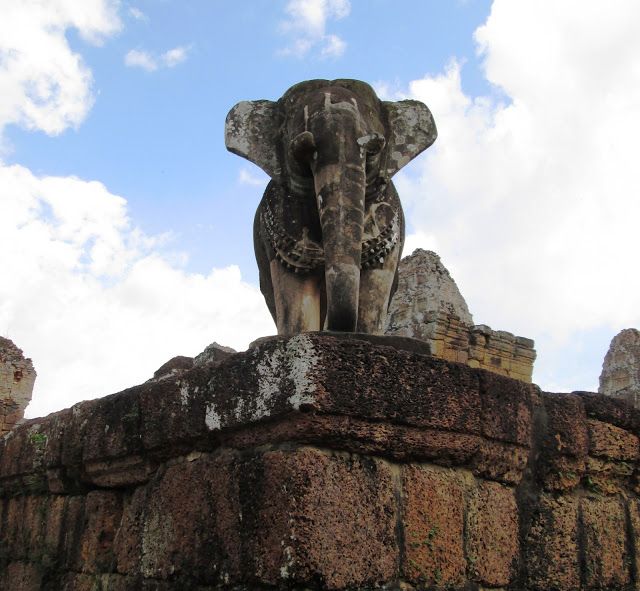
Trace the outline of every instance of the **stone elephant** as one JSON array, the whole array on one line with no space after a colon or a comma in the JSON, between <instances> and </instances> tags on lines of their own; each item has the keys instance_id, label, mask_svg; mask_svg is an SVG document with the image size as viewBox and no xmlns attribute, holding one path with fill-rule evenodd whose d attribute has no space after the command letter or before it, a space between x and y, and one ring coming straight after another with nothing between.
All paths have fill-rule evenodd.
<instances>
[{"instance_id":1,"label":"stone elephant","mask_svg":"<svg viewBox=\"0 0 640 591\"><path fill-rule=\"evenodd\" d=\"M239 102L228 114L225 126L226 149L255 163L271 177L255 217L254 242L260 277L260 286L279 333L287 335L316 330L351 331L380 334L384 331L387 308L397 281L397 269L404 240L404 219L399 199L390 177L435 141L437 134L432 114L422 102L410 100L391 102L381 101L369 85L358 80L310 80L291 87L278 102L263 100Z\"/></svg>"}]
</instances>

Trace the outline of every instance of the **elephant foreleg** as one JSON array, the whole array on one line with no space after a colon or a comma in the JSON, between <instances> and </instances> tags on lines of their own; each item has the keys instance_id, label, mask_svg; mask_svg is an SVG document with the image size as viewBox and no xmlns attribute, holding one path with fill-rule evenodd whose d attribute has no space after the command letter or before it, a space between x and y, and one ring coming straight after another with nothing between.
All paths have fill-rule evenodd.
<instances>
[{"instance_id":1,"label":"elephant foreleg","mask_svg":"<svg viewBox=\"0 0 640 591\"><path fill-rule=\"evenodd\" d=\"M270 264L271 278L275 303L277 331L279 335L294 335L302 332L319 331L321 327L321 279L316 275L308 275L294 274L287 270L276 260L272 260Z\"/></svg>"},{"instance_id":2,"label":"elephant foreleg","mask_svg":"<svg viewBox=\"0 0 640 591\"><path fill-rule=\"evenodd\" d=\"M386 322L386 315L398 265L401 247L399 243L387 256L381 268L363 269L361 272L357 331L370 334L384 334Z\"/></svg>"}]
</instances>

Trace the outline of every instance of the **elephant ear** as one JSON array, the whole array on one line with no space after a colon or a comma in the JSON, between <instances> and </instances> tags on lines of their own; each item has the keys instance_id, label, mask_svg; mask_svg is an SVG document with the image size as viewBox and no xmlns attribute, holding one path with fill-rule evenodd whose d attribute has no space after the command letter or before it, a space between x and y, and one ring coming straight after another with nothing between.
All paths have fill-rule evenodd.
<instances>
[{"instance_id":1,"label":"elephant ear","mask_svg":"<svg viewBox=\"0 0 640 591\"><path fill-rule=\"evenodd\" d=\"M252 162L261 168L273 179L277 181L281 178L281 167L277 156L281 119L278 103L266 100L257 100L255 101L242 101L235 105L227 115L225 123L225 145L229 151Z\"/></svg>"},{"instance_id":2,"label":"elephant ear","mask_svg":"<svg viewBox=\"0 0 640 591\"><path fill-rule=\"evenodd\" d=\"M437 129L431 112L422 102L413 100L406 100L397 102L382 102L382 106L386 109L389 133L386 149L386 161L383 165L382 170L386 177L390 178L419 154L433 144L437 136Z\"/></svg>"}]
</instances>

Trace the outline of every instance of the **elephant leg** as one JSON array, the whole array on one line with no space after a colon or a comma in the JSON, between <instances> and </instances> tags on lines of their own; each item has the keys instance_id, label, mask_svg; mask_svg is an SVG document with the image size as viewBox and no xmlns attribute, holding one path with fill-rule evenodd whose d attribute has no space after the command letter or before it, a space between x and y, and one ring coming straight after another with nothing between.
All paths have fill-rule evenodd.
<instances>
[{"instance_id":1,"label":"elephant leg","mask_svg":"<svg viewBox=\"0 0 640 591\"><path fill-rule=\"evenodd\" d=\"M365 269L361 270L357 331L370 334L384 334L386 322L387 309L394 285L400 254L401 246L400 244L390 252L381 268Z\"/></svg>"},{"instance_id":2,"label":"elephant leg","mask_svg":"<svg viewBox=\"0 0 640 591\"><path fill-rule=\"evenodd\" d=\"M276 260L272 260L270 264L271 276L276 314L276 322L279 335L294 335L302 332L319 331L321 326L321 278L314 274L308 275L295 274L287 270Z\"/></svg>"}]
</instances>

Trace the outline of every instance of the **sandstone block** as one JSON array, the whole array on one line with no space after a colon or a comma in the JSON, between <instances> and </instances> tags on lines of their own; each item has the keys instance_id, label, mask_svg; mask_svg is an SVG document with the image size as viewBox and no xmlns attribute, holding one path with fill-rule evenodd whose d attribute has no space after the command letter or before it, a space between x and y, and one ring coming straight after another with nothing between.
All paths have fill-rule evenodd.
<instances>
[{"instance_id":1,"label":"sandstone block","mask_svg":"<svg viewBox=\"0 0 640 591\"><path fill-rule=\"evenodd\" d=\"M626 462L613 461L601 458L588 457L586 463L586 468L584 482L587 489L597 493L613 495L620 493L624 494L627 488L631 486L631 482L634 471L634 466Z\"/></svg>"},{"instance_id":2,"label":"sandstone block","mask_svg":"<svg viewBox=\"0 0 640 591\"><path fill-rule=\"evenodd\" d=\"M246 476L240 490L243 520L241 531L251 580L261 584L307 586L314 582L327 589L376 586L395 577L398 553L395 531L396 514L391 467L382 461L337 454L326 454L310 447L291 452L277 451L246 459L243 468Z\"/></svg>"},{"instance_id":3,"label":"sandstone block","mask_svg":"<svg viewBox=\"0 0 640 591\"><path fill-rule=\"evenodd\" d=\"M528 460L529 449L517 446L484 439L479 445L477 454L473 457L470 467L475 476L508 484L519 484Z\"/></svg>"},{"instance_id":4,"label":"sandstone block","mask_svg":"<svg viewBox=\"0 0 640 591\"><path fill-rule=\"evenodd\" d=\"M85 526L83 530L80 545L80 554L82 571L86 573L107 573L115 570L114 539L121 522L122 510L122 501L120 495L114 492L92 491L86 496L85 509Z\"/></svg>"},{"instance_id":5,"label":"sandstone block","mask_svg":"<svg viewBox=\"0 0 640 591\"><path fill-rule=\"evenodd\" d=\"M640 449L638 437L625 430L605 422L589 419L588 423L590 443L590 454L597 457L602 457L616 460L634 462L638 457Z\"/></svg>"},{"instance_id":6,"label":"sandstone block","mask_svg":"<svg viewBox=\"0 0 640 591\"><path fill-rule=\"evenodd\" d=\"M588 589L612 589L625 587L630 581L630 575L626 553L626 529L624 508L620 500L613 498L589 497L583 499L581 503L581 516L584 533L585 579Z\"/></svg>"},{"instance_id":7,"label":"sandstone block","mask_svg":"<svg viewBox=\"0 0 640 591\"><path fill-rule=\"evenodd\" d=\"M11 562L0 577L0 588L12 591L40 591L43 577L40 568L35 564L28 562Z\"/></svg>"},{"instance_id":8,"label":"sandstone block","mask_svg":"<svg viewBox=\"0 0 640 591\"><path fill-rule=\"evenodd\" d=\"M230 476L232 458L228 456L214 457L203 455L168 466L145 487L139 487L125 505L122 526L115 540L115 550L118 572L134 576L140 574L147 578L165 579L187 575L196 579L212 583L238 581L240 542L238 538L240 509L237 505L238 494L235 482ZM194 483L186 488L185 483Z\"/></svg>"},{"instance_id":9,"label":"sandstone block","mask_svg":"<svg viewBox=\"0 0 640 591\"><path fill-rule=\"evenodd\" d=\"M482 431L485 436L503 442L529 446L531 438L531 425L532 403L531 386L483 371L480 375L480 393L482 405Z\"/></svg>"},{"instance_id":10,"label":"sandstone block","mask_svg":"<svg viewBox=\"0 0 640 591\"><path fill-rule=\"evenodd\" d=\"M147 450L174 450L183 446L185 442L207 434L205 422L205 405L203 397L198 394L202 383L206 383L207 369L191 370L188 378L167 379L160 383L142 389L139 396L142 419L141 428L143 446Z\"/></svg>"},{"instance_id":11,"label":"sandstone block","mask_svg":"<svg viewBox=\"0 0 640 591\"><path fill-rule=\"evenodd\" d=\"M491 587L508 585L514 577L519 557L519 529L518 512L513 489L491 482L481 482L471 495L467 516L466 538L468 569L473 578L483 584Z\"/></svg>"},{"instance_id":12,"label":"sandstone block","mask_svg":"<svg viewBox=\"0 0 640 591\"><path fill-rule=\"evenodd\" d=\"M414 466L406 466L403 470L404 505L403 509L405 549L402 570L405 580L413 584L429 587L459 587L464 583L466 565L463 539L465 504L465 489L469 484L460 474L447 470Z\"/></svg>"},{"instance_id":13,"label":"sandstone block","mask_svg":"<svg viewBox=\"0 0 640 591\"><path fill-rule=\"evenodd\" d=\"M626 401L618 399L602 394L597 394L590 392L574 392L573 394L579 396L583 402L588 417L612 424L623 429L636 433L640 432L640 410L633 407Z\"/></svg>"},{"instance_id":14,"label":"sandstone block","mask_svg":"<svg viewBox=\"0 0 640 591\"><path fill-rule=\"evenodd\" d=\"M541 496L533 514L530 528L525 541L525 554L527 577L527 589L545 591L552 589L559 591L572 591L581 587L578 545L578 510L579 504L577 499L566 495L557 497L545 494Z\"/></svg>"},{"instance_id":15,"label":"sandstone block","mask_svg":"<svg viewBox=\"0 0 640 591\"><path fill-rule=\"evenodd\" d=\"M632 539L636 540L640 539L640 505L638 499L635 498L627 500L627 509ZM637 573L632 588L637 591L640 587L640 582L637 575L640 571L640 544L635 543L630 549L632 554L629 558L629 560L631 571Z\"/></svg>"},{"instance_id":16,"label":"sandstone block","mask_svg":"<svg viewBox=\"0 0 640 591\"><path fill-rule=\"evenodd\" d=\"M324 413L395 422L416 426L478 434L480 429L480 405L477 375L468 367L458 364L449 364L437 359L384 347L375 347L364 341L333 338L312 332L287 339L277 338L262 344L244 355L233 355L222 367L214 368L204 394L207 406L207 423L212 431L302 410L314 410Z\"/></svg>"},{"instance_id":17,"label":"sandstone block","mask_svg":"<svg viewBox=\"0 0 640 591\"><path fill-rule=\"evenodd\" d=\"M562 395L543 393L543 402L548 418L548 427L544 443L545 450L550 455L567 455L575 457L585 457L588 451L588 435L585 409L581 398L575 395Z\"/></svg>"}]
</instances>

